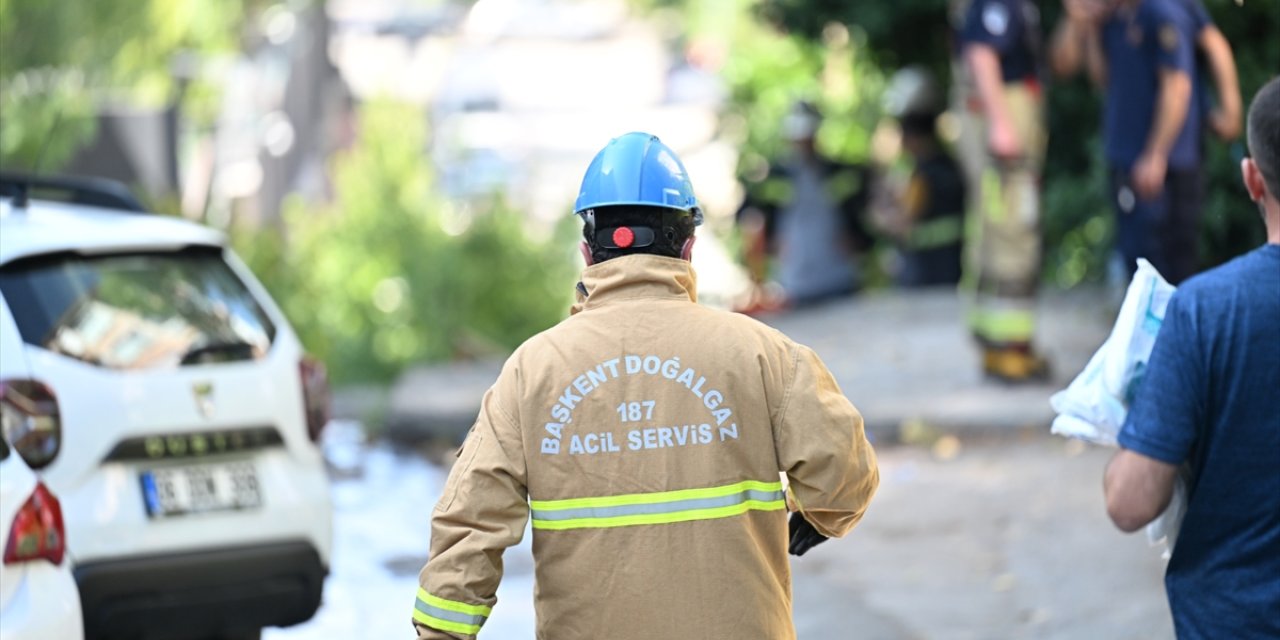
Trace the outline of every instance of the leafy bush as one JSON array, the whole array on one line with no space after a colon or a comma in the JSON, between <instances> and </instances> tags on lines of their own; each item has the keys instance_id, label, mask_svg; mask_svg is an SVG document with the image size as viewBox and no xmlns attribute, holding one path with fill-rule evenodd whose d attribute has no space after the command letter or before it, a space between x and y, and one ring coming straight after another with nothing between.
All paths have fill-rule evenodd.
<instances>
[{"instance_id":1,"label":"leafy bush","mask_svg":"<svg viewBox=\"0 0 1280 640\"><path fill-rule=\"evenodd\" d=\"M526 232L523 218L496 199L479 207L448 203L435 196L425 146L424 118L417 108L389 103L371 103L360 110L360 144L337 157L333 168L336 196L332 204L310 205L297 199L286 202L283 230L241 230L233 234L238 249L288 314L307 348L327 363L332 377L339 382L388 380L409 363L503 353L565 316L572 295L574 242L571 223L541 241Z\"/></svg>"},{"instance_id":2,"label":"leafy bush","mask_svg":"<svg viewBox=\"0 0 1280 640\"><path fill-rule=\"evenodd\" d=\"M98 0L82 3L52 3L45 0L0 0L0 167L30 171L55 171L95 134L97 110L106 99L153 107L167 104L180 93L172 67L180 58L194 60L234 51L253 2L246 0ZM199 125L211 122L216 112L218 91L207 78L197 75L182 95L185 117Z\"/></svg>"}]
</instances>

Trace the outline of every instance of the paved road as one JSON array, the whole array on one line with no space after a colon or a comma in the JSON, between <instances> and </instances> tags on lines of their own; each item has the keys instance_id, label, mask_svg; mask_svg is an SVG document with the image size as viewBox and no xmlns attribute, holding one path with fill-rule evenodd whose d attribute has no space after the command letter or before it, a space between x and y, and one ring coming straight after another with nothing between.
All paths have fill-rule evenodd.
<instances>
[{"instance_id":1,"label":"paved road","mask_svg":"<svg viewBox=\"0 0 1280 640\"><path fill-rule=\"evenodd\" d=\"M847 539L828 542L794 562L795 620L801 640L1020 639L1172 638L1161 580L1164 562L1140 535L1124 536L1111 527L1103 511L1099 475L1110 452L1034 432L973 441L944 436L930 446L881 446L882 487L863 523ZM443 470L383 445L345 457L358 476L334 481L336 550L323 608L310 624L266 633L267 640L410 637L407 618L428 544L428 518L443 482ZM506 554L507 573L494 614L480 637L495 640L533 639L532 563L528 538Z\"/></svg>"},{"instance_id":2,"label":"paved road","mask_svg":"<svg viewBox=\"0 0 1280 640\"><path fill-rule=\"evenodd\" d=\"M828 543L795 562L795 615L800 638L807 640L949 638L1025 638L1172 638L1172 630L1161 581L1165 563L1142 535L1126 536L1113 529L1105 515L1100 488L1101 470L1111 452L1038 435L1022 441L965 445L946 438L935 449L954 458L945 462L930 450L909 446L882 451L882 488L861 526L849 538Z\"/></svg>"}]
</instances>

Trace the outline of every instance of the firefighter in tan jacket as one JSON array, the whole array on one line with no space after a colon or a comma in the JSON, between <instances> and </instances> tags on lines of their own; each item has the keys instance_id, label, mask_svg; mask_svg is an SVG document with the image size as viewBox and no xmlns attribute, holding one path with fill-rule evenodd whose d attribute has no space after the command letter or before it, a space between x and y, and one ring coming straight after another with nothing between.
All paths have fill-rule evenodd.
<instances>
[{"instance_id":1,"label":"firefighter in tan jacket","mask_svg":"<svg viewBox=\"0 0 1280 640\"><path fill-rule=\"evenodd\" d=\"M843 536L860 520L878 484L878 469L860 417L814 352L753 319L696 305L696 277L687 259L701 215L681 161L654 136L634 132L612 140L589 166L576 207L584 222L584 269L573 316L522 345L505 364L464 444L433 515L430 559L423 569L412 619L420 639L474 638L491 612L502 573L502 553L520 540L531 517L536 574L537 637L544 640L611 640L684 638L738 640L794 638L788 548L798 556L826 538Z\"/></svg>"}]
</instances>

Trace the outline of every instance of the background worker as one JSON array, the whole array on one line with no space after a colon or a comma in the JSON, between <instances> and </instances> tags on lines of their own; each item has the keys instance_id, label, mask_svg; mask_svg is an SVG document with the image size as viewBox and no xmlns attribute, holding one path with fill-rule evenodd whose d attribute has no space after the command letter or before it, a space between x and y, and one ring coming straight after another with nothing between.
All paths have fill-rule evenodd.
<instances>
[{"instance_id":1,"label":"background worker","mask_svg":"<svg viewBox=\"0 0 1280 640\"><path fill-rule=\"evenodd\" d=\"M1047 377L1048 365L1033 347L1036 297L1041 267L1041 218L1040 185L1046 142L1043 99L1040 83L1041 47L1039 12L1030 0L974 0L958 14L962 16L957 35L958 54L963 62L958 91L965 96L961 159L968 164L971 213L977 220L972 229L966 286L973 300L968 323L983 349L983 370L988 375L1014 383Z\"/></svg>"},{"instance_id":2,"label":"background worker","mask_svg":"<svg viewBox=\"0 0 1280 640\"><path fill-rule=\"evenodd\" d=\"M738 214L739 226L743 230L749 270L758 283L766 278L765 256L773 256L772 276L782 288L787 306L803 306L854 293L861 283L856 256L870 246L870 238L863 221L869 194L869 172L865 167L848 165L826 158L816 148L816 135L822 120L818 110L809 102L796 102L782 123L782 134L789 146L787 155L771 164L768 174L762 181L745 185L746 196Z\"/></svg>"},{"instance_id":3,"label":"background worker","mask_svg":"<svg viewBox=\"0 0 1280 640\"><path fill-rule=\"evenodd\" d=\"M862 419L814 352L751 318L696 305L696 277L689 260L701 214L683 165L671 150L650 134L629 133L610 142L588 167L574 211L583 218L585 268L573 316L527 341L507 361L461 451L433 517L430 558L423 570L413 619L420 638L470 638L478 632L495 604L504 550L519 541L532 514L538 637L564 640L695 638L706 640L793 639L788 551L798 556L828 538L845 535L860 520L879 481L875 455L864 434ZM790 479L785 498L779 471ZM787 502L798 508L787 523Z\"/></svg>"},{"instance_id":4,"label":"background worker","mask_svg":"<svg viewBox=\"0 0 1280 640\"><path fill-rule=\"evenodd\" d=\"M1054 39L1053 64L1056 73L1067 75L1084 65L1095 84L1105 89L1103 139L1117 214L1117 245L1125 267L1132 276L1139 256L1148 259L1168 282L1178 284L1198 270L1199 221L1203 197L1201 168L1200 111L1191 101L1195 70L1192 46L1194 30L1188 12L1174 0L1064 0L1068 17L1059 27Z\"/></svg>"},{"instance_id":5,"label":"background worker","mask_svg":"<svg viewBox=\"0 0 1280 640\"><path fill-rule=\"evenodd\" d=\"M891 78L886 94L886 111L899 122L903 150L913 166L909 177L879 226L895 240L900 260L894 279L901 287L920 287L958 284L961 274L964 215L966 203L964 177L955 160L942 145L937 133L937 120L943 110L941 90L930 73L921 67L909 67L898 72Z\"/></svg>"},{"instance_id":6,"label":"background worker","mask_svg":"<svg viewBox=\"0 0 1280 640\"><path fill-rule=\"evenodd\" d=\"M1252 157L1241 161L1244 186L1262 213L1267 232L1266 245L1186 281L1171 298L1142 382L1118 439L1120 447L1105 471L1107 512L1119 528L1129 533L1147 525L1169 505L1179 466L1190 470L1186 511L1164 579L1178 638L1280 638L1280 399L1280 162L1280 79L1273 79L1259 91L1249 112L1247 142Z\"/></svg>"}]
</instances>

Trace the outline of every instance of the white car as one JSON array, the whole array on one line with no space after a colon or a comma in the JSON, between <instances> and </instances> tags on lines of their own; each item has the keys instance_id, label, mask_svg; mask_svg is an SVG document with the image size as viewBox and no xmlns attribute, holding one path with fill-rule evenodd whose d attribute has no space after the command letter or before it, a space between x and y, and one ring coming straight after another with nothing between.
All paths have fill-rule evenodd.
<instances>
[{"instance_id":1,"label":"white car","mask_svg":"<svg viewBox=\"0 0 1280 640\"><path fill-rule=\"evenodd\" d=\"M309 360L281 311L216 231L174 218L147 214L114 183L0 176L0 401L7 440L61 500L70 557L81 600L86 638L259 637L263 627L292 625L310 618L318 607L331 552L331 508L322 455L316 443L327 416L323 370ZM36 199L45 192L68 201Z\"/></svg>"},{"instance_id":2,"label":"white car","mask_svg":"<svg viewBox=\"0 0 1280 640\"><path fill-rule=\"evenodd\" d=\"M59 502L4 440L0 437L0 542L3 546L3 560L0 564L0 640L79 640L83 637L79 595L66 558L66 538Z\"/></svg>"}]
</instances>

